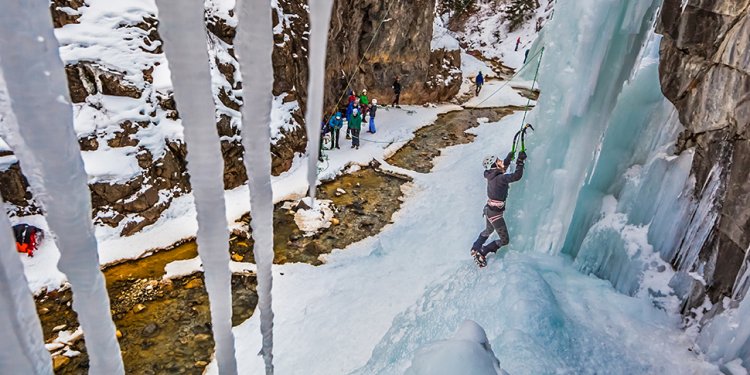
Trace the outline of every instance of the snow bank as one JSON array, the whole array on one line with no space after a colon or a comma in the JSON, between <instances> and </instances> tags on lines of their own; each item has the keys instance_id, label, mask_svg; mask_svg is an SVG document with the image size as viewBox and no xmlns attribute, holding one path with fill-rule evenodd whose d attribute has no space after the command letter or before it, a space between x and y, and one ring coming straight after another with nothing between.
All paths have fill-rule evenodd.
<instances>
[{"instance_id":1,"label":"snow bank","mask_svg":"<svg viewBox=\"0 0 750 375\"><path fill-rule=\"evenodd\" d=\"M484 329L475 322L470 320L466 320L451 339L437 342L419 350L415 356L411 366L404 374L409 375L448 375L461 374L484 375L508 375L500 367L499 361L493 353Z\"/></svg>"}]
</instances>

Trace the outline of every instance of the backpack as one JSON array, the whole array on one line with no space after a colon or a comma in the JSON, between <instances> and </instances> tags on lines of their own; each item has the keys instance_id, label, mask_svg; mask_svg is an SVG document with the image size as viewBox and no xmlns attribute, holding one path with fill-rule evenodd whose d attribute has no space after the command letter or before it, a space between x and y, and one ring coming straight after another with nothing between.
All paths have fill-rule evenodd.
<instances>
[{"instance_id":1,"label":"backpack","mask_svg":"<svg viewBox=\"0 0 750 375\"><path fill-rule=\"evenodd\" d=\"M27 224L18 224L13 226L13 230L16 242L17 250L18 252L27 254L29 257L33 257L33 252L37 250L38 246L42 240L44 235L43 230L34 226Z\"/></svg>"}]
</instances>

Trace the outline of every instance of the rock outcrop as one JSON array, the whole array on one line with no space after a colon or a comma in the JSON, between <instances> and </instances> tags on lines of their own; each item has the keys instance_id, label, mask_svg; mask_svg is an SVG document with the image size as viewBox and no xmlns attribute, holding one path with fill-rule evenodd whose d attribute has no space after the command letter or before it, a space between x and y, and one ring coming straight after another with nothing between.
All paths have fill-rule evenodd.
<instances>
[{"instance_id":1,"label":"rock outcrop","mask_svg":"<svg viewBox=\"0 0 750 375\"><path fill-rule=\"evenodd\" d=\"M385 0L338 0L334 2L329 35L326 78L326 109L331 112L339 97L345 92L347 82L351 81L350 87L358 91L367 88L369 97L379 99L381 104L390 103L393 98L392 84L395 76L399 75L403 89L401 97L402 102L416 104L448 100L457 94L461 84L460 65L460 55L459 51L431 50L435 4L434 0L395 1Z\"/></svg>"},{"instance_id":2,"label":"rock outcrop","mask_svg":"<svg viewBox=\"0 0 750 375\"><path fill-rule=\"evenodd\" d=\"M699 262L694 267L696 271L701 270L706 284L696 283L685 304L685 310L702 305L706 296L714 303L726 296L731 296L738 276L748 265L748 252L750 248L750 15L750 0L689 0L683 7L682 0L664 0L658 31L664 36L661 43L660 78L663 93L678 109L681 121L687 129L679 136L678 147L680 151L693 146L696 150L692 168L696 181L696 200L712 199L710 192L700 188L712 178L718 177L720 182L719 190L712 205L718 214L711 233L700 251Z\"/></svg>"}]
</instances>

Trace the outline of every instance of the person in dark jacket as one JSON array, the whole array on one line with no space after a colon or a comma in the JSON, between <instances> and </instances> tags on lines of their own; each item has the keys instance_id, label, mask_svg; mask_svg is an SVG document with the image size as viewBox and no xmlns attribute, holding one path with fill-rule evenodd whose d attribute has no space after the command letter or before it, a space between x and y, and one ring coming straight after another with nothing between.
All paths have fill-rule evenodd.
<instances>
[{"instance_id":1,"label":"person in dark jacket","mask_svg":"<svg viewBox=\"0 0 750 375\"><path fill-rule=\"evenodd\" d=\"M352 115L351 120L348 125L348 127L351 132L352 140L352 148L359 149L360 143L360 132L363 119L361 114L357 108L355 108Z\"/></svg>"},{"instance_id":2,"label":"person in dark jacket","mask_svg":"<svg viewBox=\"0 0 750 375\"><path fill-rule=\"evenodd\" d=\"M482 72L480 71L476 77L475 79L476 87L476 95L478 96L480 92L484 82L484 78Z\"/></svg>"},{"instance_id":3,"label":"person in dark jacket","mask_svg":"<svg viewBox=\"0 0 750 375\"><path fill-rule=\"evenodd\" d=\"M493 155L485 158L483 163L485 167L484 176L487 180L487 190L488 200L484 210L486 226L472 246L471 253L480 267L486 266L486 257L489 253L493 253L509 243L509 235L504 218L505 204L508 194L509 184L520 180L523 175L524 163L527 156L522 150L518 156L514 173L506 174L506 168L512 161L513 153L509 153L506 158L502 160ZM494 230L498 234L499 239L484 245Z\"/></svg>"},{"instance_id":4,"label":"person in dark jacket","mask_svg":"<svg viewBox=\"0 0 750 375\"><path fill-rule=\"evenodd\" d=\"M369 127L368 132L373 134L376 133L375 118L378 107L377 106L377 100L373 98L371 105L370 104L369 117Z\"/></svg>"},{"instance_id":5,"label":"person in dark jacket","mask_svg":"<svg viewBox=\"0 0 750 375\"><path fill-rule=\"evenodd\" d=\"M343 121L341 112L337 112L330 120L328 126L331 133L331 149L335 148L340 150L339 143L340 130L343 126Z\"/></svg>"},{"instance_id":6,"label":"person in dark jacket","mask_svg":"<svg viewBox=\"0 0 750 375\"><path fill-rule=\"evenodd\" d=\"M393 107L399 106L400 97L402 86L401 88L400 77L397 75L392 86L394 93L395 98L392 104L392 108Z\"/></svg>"}]
</instances>

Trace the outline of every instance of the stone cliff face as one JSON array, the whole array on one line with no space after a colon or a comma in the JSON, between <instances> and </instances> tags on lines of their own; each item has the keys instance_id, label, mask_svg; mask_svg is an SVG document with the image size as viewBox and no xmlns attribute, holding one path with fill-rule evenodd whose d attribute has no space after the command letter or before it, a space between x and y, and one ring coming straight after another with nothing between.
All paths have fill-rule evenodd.
<instances>
[{"instance_id":1,"label":"stone cliff face","mask_svg":"<svg viewBox=\"0 0 750 375\"><path fill-rule=\"evenodd\" d=\"M367 89L369 98L377 98L383 106L393 100L392 84L395 76L399 74L403 88L401 96L402 102L416 104L449 100L459 92L461 78L459 51L431 50L435 4L435 0L414 0L404 1L382 0L336 0L334 4L329 35L326 78L326 110L330 112L337 100L346 90L346 83L351 80L350 87L359 93L363 88Z\"/></svg>"},{"instance_id":2,"label":"stone cliff face","mask_svg":"<svg viewBox=\"0 0 750 375\"><path fill-rule=\"evenodd\" d=\"M61 43L71 97L75 107L77 131L81 150L95 159L104 153L116 153L128 161L135 172L118 179L108 174L90 176L94 219L97 224L114 228L122 235L130 235L155 222L176 198L190 191L185 155L188 149L173 125L179 116L170 85L165 85L166 61L162 52L155 7L151 4L122 8L120 14L108 9L99 9L83 0L54 0L49 7ZM395 74L401 75L403 87L402 102L419 103L447 100L457 93L461 82L459 51L431 50L434 0L391 1L387 0L336 0L333 11L326 77L326 111L330 110L345 88L342 71L357 90L367 87L371 98L378 98L383 105L392 99L391 84ZM304 153L306 142L303 118L307 85L307 55L309 18L306 3L293 0L278 0L273 15L275 48L273 54L275 100L291 112L280 126L271 146L274 175L289 170L295 154ZM224 183L227 190L242 185L246 180L240 136L239 110L242 104L242 84L233 44L236 32L236 16L226 3L207 2L206 19L217 110L217 128L220 133L225 164ZM18 215L39 213L20 169L16 164L0 172L0 195L11 204L12 213ZM95 42L85 39L96 33L107 34ZM100 42L103 53L87 47Z\"/></svg>"},{"instance_id":3,"label":"stone cliff face","mask_svg":"<svg viewBox=\"0 0 750 375\"><path fill-rule=\"evenodd\" d=\"M714 304L738 289L737 277L748 267L748 252L750 248L750 16L750 0L689 0L683 10L681 0L665 0L658 29L663 36L661 44L660 78L663 93L678 109L681 122L687 127L677 142L680 150L695 146L696 152L692 168L696 179L696 200L715 199L711 204L715 209L716 219L710 234L700 251L699 262L695 267L703 271L706 286L696 282L685 304L686 311L703 303L706 295ZM709 196L711 192L700 188L716 177L720 183L717 195Z\"/></svg>"}]
</instances>

